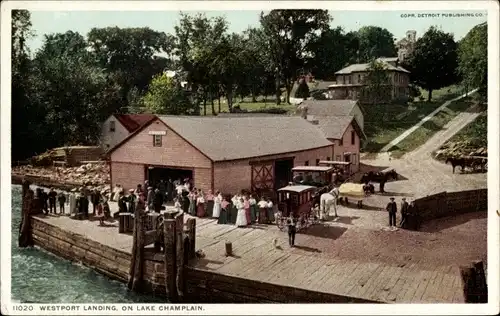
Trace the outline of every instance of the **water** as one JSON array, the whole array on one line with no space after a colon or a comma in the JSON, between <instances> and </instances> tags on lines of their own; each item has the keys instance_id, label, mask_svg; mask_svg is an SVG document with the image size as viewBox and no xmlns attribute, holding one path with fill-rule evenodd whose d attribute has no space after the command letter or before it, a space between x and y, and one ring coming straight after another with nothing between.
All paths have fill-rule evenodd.
<instances>
[{"instance_id":1,"label":"water","mask_svg":"<svg viewBox=\"0 0 500 316\"><path fill-rule=\"evenodd\" d=\"M152 303L166 303L165 298L142 295L130 292L123 283L117 282L99 274L88 268L57 257L39 248L18 248L17 244L19 227L21 218L21 186L12 185L12 243L11 247L12 255L12 272L11 283L13 300L25 303Z\"/></svg>"}]
</instances>

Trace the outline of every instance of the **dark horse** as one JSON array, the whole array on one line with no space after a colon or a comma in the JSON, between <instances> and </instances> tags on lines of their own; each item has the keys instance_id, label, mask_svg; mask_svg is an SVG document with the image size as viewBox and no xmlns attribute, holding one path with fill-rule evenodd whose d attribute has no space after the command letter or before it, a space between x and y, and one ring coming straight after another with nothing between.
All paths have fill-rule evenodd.
<instances>
[{"instance_id":1,"label":"dark horse","mask_svg":"<svg viewBox=\"0 0 500 316\"><path fill-rule=\"evenodd\" d=\"M391 179L397 180L398 176L397 172L393 169L390 170L386 172L375 172L371 171L363 175L360 182L365 184L371 182L379 183L380 185L380 192L384 193L384 187L386 182L387 182Z\"/></svg>"},{"instance_id":2,"label":"dark horse","mask_svg":"<svg viewBox=\"0 0 500 316\"><path fill-rule=\"evenodd\" d=\"M448 157L446 160L446 164L450 163L452 166L452 172L455 173L455 168L457 167L461 167L461 171L463 172L466 167L472 168L475 169L479 167L483 172L484 170L487 162L486 158L480 157Z\"/></svg>"},{"instance_id":3,"label":"dark horse","mask_svg":"<svg viewBox=\"0 0 500 316\"><path fill-rule=\"evenodd\" d=\"M461 171L463 172L466 166L467 167L471 167L472 165L472 159L461 157L448 157L446 160L445 164L446 164L450 163L452 166L452 172L455 173L455 168L457 167L461 167Z\"/></svg>"}]
</instances>

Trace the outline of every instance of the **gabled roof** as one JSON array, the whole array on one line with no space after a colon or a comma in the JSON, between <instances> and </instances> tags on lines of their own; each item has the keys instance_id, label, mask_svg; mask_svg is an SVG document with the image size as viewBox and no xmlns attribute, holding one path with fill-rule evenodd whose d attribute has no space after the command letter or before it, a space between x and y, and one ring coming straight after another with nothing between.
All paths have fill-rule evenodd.
<instances>
[{"instance_id":1,"label":"gabled roof","mask_svg":"<svg viewBox=\"0 0 500 316\"><path fill-rule=\"evenodd\" d=\"M327 115L340 116L351 115L353 109L358 102L353 100L304 100L300 106L300 108L307 107L307 114L317 116L329 116Z\"/></svg>"},{"instance_id":2,"label":"gabled roof","mask_svg":"<svg viewBox=\"0 0 500 316\"><path fill-rule=\"evenodd\" d=\"M370 63L364 63L362 64L353 64L346 67L340 70L335 73L336 75L349 74L353 73L354 72L365 72L369 70ZM400 66L395 66L383 59L389 59L387 58L379 58L378 61L382 62L386 66L386 70L393 71L398 71L407 73L411 73L409 71Z\"/></svg>"},{"instance_id":3,"label":"gabled roof","mask_svg":"<svg viewBox=\"0 0 500 316\"><path fill-rule=\"evenodd\" d=\"M115 114L116 119L126 128L129 133L131 133L137 130L142 126L148 123L157 117L153 114Z\"/></svg>"},{"instance_id":4,"label":"gabled roof","mask_svg":"<svg viewBox=\"0 0 500 316\"><path fill-rule=\"evenodd\" d=\"M295 116L221 117L176 116L158 116L160 120L213 161L233 160L278 154L294 152L331 146L331 144L317 127L301 117Z\"/></svg>"},{"instance_id":5,"label":"gabled roof","mask_svg":"<svg viewBox=\"0 0 500 316\"><path fill-rule=\"evenodd\" d=\"M356 119L352 116L314 116L312 120L318 121L317 127L321 130L324 136L329 139L341 139L350 124L351 124L358 134L360 138L366 139L366 136L360 127Z\"/></svg>"}]
</instances>

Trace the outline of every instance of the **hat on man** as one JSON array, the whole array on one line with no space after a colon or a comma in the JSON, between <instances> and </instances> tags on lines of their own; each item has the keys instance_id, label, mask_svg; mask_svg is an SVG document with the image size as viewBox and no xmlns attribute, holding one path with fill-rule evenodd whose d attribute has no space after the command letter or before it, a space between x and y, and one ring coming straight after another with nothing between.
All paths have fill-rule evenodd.
<instances>
[{"instance_id":1,"label":"hat on man","mask_svg":"<svg viewBox=\"0 0 500 316\"><path fill-rule=\"evenodd\" d=\"M406 198L404 197L401 199L404 201L406 201Z\"/></svg>"},{"instance_id":2,"label":"hat on man","mask_svg":"<svg viewBox=\"0 0 500 316\"><path fill-rule=\"evenodd\" d=\"M132 193L134 192L134 189L129 189L129 192Z\"/></svg>"},{"instance_id":3,"label":"hat on man","mask_svg":"<svg viewBox=\"0 0 500 316\"><path fill-rule=\"evenodd\" d=\"M393 197L391 197L390 200L393 201L396 199Z\"/></svg>"}]
</instances>

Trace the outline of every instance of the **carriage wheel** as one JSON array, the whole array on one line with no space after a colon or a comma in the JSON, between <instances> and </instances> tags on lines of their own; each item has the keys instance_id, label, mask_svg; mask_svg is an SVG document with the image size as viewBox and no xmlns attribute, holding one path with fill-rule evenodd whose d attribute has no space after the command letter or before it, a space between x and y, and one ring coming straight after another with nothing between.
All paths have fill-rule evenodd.
<instances>
[{"instance_id":1,"label":"carriage wheel","mask_svg":"<svg viewBox=\"0 0 500 316\"><path fill-rule=\"evenodd\" d=\"M345 197L345 203L347 206L349 202L347 197Z\"/></svg>"}]
</instances>

